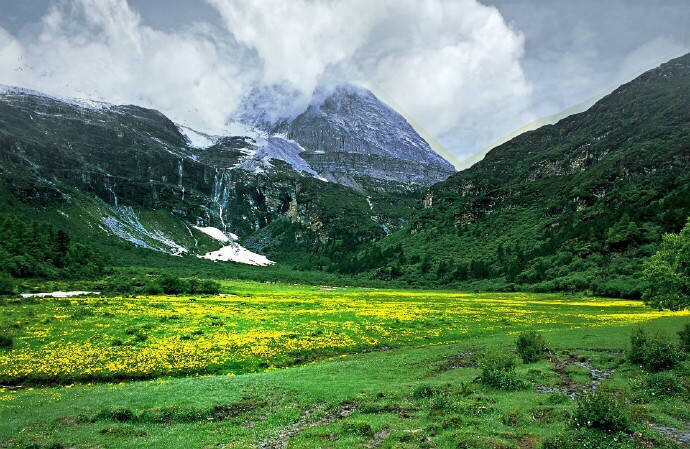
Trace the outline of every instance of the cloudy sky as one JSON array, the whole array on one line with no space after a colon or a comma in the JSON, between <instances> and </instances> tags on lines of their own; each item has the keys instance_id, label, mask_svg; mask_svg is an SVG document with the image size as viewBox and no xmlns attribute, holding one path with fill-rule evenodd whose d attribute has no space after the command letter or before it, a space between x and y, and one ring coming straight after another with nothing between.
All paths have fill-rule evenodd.
<instances>
[{"instance_id":1,"label":"cloudy sky","mask_svg":"<svg viewBox=\"0 0 690 449\"><path fill-rule=\"evenodd\" d=\"M577 110L626 81L668 59L690 51L690 3L686 0L551 0L350 0L346 1L318 0L0 0L0 83L36 89L53 95L92 98L118 103L131 103L157 108L176 121L200 129L215 132L222 130L248 91L255 86L280 86L282 92L296 92L276 105L275 114L288 115L305 107L315 87L349 82L364 85L402 112L423 135L443 147L456 162L478 152L519 128L562 111Z\"/></svg>"}]
</instances>

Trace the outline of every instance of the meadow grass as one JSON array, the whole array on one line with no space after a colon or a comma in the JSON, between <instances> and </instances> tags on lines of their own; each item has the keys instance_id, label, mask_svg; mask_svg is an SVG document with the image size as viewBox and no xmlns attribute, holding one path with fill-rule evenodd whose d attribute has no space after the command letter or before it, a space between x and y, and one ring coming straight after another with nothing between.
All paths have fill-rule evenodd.
<instances>
[{"instance_id":1,"label":"meadow grass","mask_svg":"<svg viewBox=\"0 0 690 449\"><path fill-rule=\"evenodd\" d=\"M556 388L563 385L562 375L570 376L571 388L586 388L591 381L588 372L574 364L559 371L550 360L518 365L516 374L528 387L514 391L500 391L477 382L479 357L491 350L514 354L516 334L526 329L542 332L553 355L562 360L583 360L611 374L604 385L629 396L645 373L625 360L625 352L632 329L639 325L671 335L688 322L689 312L663 313L650 310L638 302L543 294L469 294L446 291L417 291L314 287L227 281L223 288L235 296L190 297L88 298L57 300L8 300L2 305L1 326L14 334L14 348L0 352L0 369L7 385L23 383L21 389L0 388L0 447L33 447L174 448L245 448L268 447L313 448L391 447L486 448L533 447L568 428L574 402L561 392L536 392L535 387ZM634 405L636 425L644 426L646 420L681 429L690 418L687 396L639 399ZM151 381L107 380L151 377ZM688 361L679 368L687 375ZM69 385L43 385L39 383L65 383Z\"/></svg>"}]
</instances>

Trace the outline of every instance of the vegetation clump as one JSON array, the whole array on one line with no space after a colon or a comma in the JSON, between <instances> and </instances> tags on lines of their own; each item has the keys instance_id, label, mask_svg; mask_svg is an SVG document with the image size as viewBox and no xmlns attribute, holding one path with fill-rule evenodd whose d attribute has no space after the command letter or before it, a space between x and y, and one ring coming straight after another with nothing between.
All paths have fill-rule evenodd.
<instances>
[{"instance_id":1,"label":"vegetation clump","mask_svg":"<svg viewBox=\"0 0 690 449\"><path fill-rule=\"evenodd\" d=\"M516 347L517 351L524 363L532 363L542 359L547 349L545 340L542 335L534 331L521 332L516 341Z\"/></svg>"},{"instance_id":2,"label":"vegetation clump","mask_svg":"<svg viewBox=\"0 0 690 449\"><path fill-rule=\"evenodd\" d=\"M631 380L631 385L630 389L633 399L637 401L650 401L670 397L681 397L683 396L690 397L690 378L684 374L672 371L663 371L656 373L650 373Z\"/></svg>"},{"instance_id":3,"label":"vegetation clump","mask_svg":"<svg viewBox=\"0 0 690 449\"><path fill-rule=\"evenodd\" d=\"M686 353L690 353L690 323L687 323L684 328L680 331L679 330L678 334L680 338L681 347Z\"/></svg>"},{"instance_id":4,"label":"vegetation clump","mask_svg":"<svg viewBox=\"0 0 690 449\"><path fill-rule=\"evenodd\" d=\"M659 334L650 337L643 329L637 328L631 336L631 347L628 356L630 362L641 365L650 371L656 372L672 368L678 364L683 358L680 348L665 335Z\"/></svg>"},{"instance_id":5,"label":"vegetation clump","mask_svg":"<svg viewBox=\"0 0 690 449\"><path fill-rule=\"evenodd\" d=\"M516 366L516 359L510 354L496 351L492 351L487 353L480 362L480 366L482 370L481 378L481 382L487 385L498 389L511 391L521 389L526 387L526 383L519 379L515 370Z\"/></svg>"},{"instance_id":6,"label":"vegetation clump","mask_svg":"<svg viewBox=\"0 0 690 449\"><path fill-rule=\"evenodd\" d=\"M628 409L626 405L622 399L615 396L609 392L600 390L594 393L587 394L579 399L577 403L577 407L574 413L573 420L576 427L598 429L607 432L619 432L629 430L631 421Z\"/></svg>"},{"instance_id":7,"label":"vegetation clump","mask_svg":"<svg viewBox=\"0 0 690 449\"><path fill-rule=\"evenodd\" d=\"M0 334L0 349L7 349L12 347L13 345L13 337L9 335L4 334Z\"/></svg>"},{"instance_id":8,"label":"vegetation clump","mask_svg":"<svg viewBox=\"0 0 690 449\"><path fill-rule=\"evenodd\" d=\"M0 272L0 295L10 295L15 293L15 283L11 276L5 273Z\"/></svg>"},{"instance_id":9,"label":"vegetation clump","mask_svg":"<svg viewBox=\"0 0 690 449\"><path fill-rule=\"evenodd\" d=\"M690 307L690 219L679 234L664 234L659 250L651 257L645 261L643 274L648 286L643 295L644 300L648 305L660 309L680 310Z\"/></svg>"}]
</instances>

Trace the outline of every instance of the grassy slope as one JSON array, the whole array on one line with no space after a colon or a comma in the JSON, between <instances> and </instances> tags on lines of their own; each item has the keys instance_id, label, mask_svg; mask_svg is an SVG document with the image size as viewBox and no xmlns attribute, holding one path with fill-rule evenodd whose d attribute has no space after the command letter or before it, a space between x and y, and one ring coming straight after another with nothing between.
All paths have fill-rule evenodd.
<instances>
[{"instance_id":1,"label":"grassy slope","mask_svg":"<svg viewBox=\"0 0 690 449\"><path fill-rule=\"evenodd\" d=\"M348 448L380 442L380 448L529 447L567 427L567 413L574 403L559 394L536 394L532 389L510 393L493 390L472 382L480 372L475 366L452 368L447 364L459 354L482 353L488 349L512 350L515 329L507 326L486 330L484 321L474 324L475 335L450 344L420 345L382 352L345 354L317 363L260 373L235 376L222 375L52 387L0 392L0 445L23 448L32 441L45 445L57 443L72 447L137 448L152 447L218 447L251 448L268 441L270 447L280 447L280 440L290 440L290 448ZM629 380L640 374L639 368L626 364L622 353L635 322L644 322L644 327L668 333L675 332L689 320L686 313L655 318L632 307L626 320L611 320L598 327L546 325L541 314L527 313L523 318L528 327L543 329L550 347L562 359L571 354L588 358L596 368L615 369L614 377L606 383L630 394ZM680 428L690 417L688 403L673 397L635 405L636 424L642 427L647 419ZM558 377L546 361L518 366L521 378L545 385L556 385ZM296 287L278 286L263 292L273 304L288 300L283 293L297 293ZM443 391L428 399L413 396L416 388L428 384ZM388 302L397 303L407 292L382 291L371 294L389 295ZM247 284L234 286L239 294L255 291L262 286ZM558 322L562 313L568 314L568 308L554 303L552 313ZM432 324L421 316L416 318L422 333ZM588 378L574 369L571 376L574 381L587 382ZM606 307L590 307L585 315L601 313ZM451 302L442 306L449 315L456 309ZM299 300L291 302L296 317L304 307L294 307ZM546 306L555 296L538 297ZM511 316L513 312L495 310L496 315ZM367 292L354 289L347 291L354 296ZM319 289L303 289L308 297ZM444 328L436 316L435 328ZM136 418L128 420L126 411L130 411ZM296 332L304 323L294 322ZM112 410L125 410L114 416Z\"/></svg>"}]
</instances>

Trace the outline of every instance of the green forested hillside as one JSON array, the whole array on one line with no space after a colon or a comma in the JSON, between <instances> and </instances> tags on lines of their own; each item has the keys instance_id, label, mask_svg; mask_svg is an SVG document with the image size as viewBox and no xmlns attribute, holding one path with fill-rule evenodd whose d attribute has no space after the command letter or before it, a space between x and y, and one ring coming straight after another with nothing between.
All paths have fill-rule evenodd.
<instances>
[{"instance_id":1,"label":"green forested hillside","mask_svg":"<svg viewBox=\"0 0 690 449\"><path fill-rule=\"evenodd\" d=\"M643 286L640 277L643 258L653 254L664 232L678 232L690 213L690 55L685 55L646 73L617 89L585 112L522 135L490 151L482 161L431 188L409 226L340 265L341 271L374 270L374 275L405 280L412 284L471 284L490 279L493 287L544 290L590 290L598 294L638 297Z\"/></svg>"}]
</instances>

